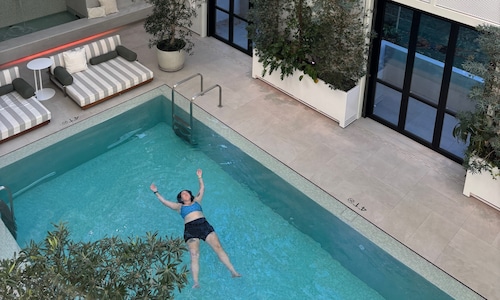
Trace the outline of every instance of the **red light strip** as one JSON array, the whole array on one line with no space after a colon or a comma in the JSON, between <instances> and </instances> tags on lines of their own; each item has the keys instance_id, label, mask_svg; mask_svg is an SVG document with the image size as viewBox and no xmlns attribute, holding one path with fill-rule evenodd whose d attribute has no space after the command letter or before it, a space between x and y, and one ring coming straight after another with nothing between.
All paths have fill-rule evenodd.
<instances>
[{"instance_id":1,"label":"red light strip","mask_svg":"<svg viewBox=\"0 0 500 300\"><path fill-rule=\"evenodd\" d=\"M17 65L35 58L46 56L49 54L65 49L96 39L117 31L121 28L116 28L100 33L78 40L65 44L31 55L22 58L0 65L0 69L2 69Z\"/></svg>"}]
</instances>

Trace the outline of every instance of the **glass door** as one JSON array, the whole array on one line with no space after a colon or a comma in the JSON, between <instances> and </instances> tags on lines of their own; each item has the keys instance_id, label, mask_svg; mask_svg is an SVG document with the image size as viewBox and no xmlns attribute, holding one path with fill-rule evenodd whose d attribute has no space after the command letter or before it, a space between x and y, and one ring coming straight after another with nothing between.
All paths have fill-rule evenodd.
<instances>
[{"instance_id":1,"label":"glass door","mask_svg":"<svg viewBox=\"0 0 500 300\"><path fill-rule=\"evenodd\" d=\"M249 0L211 0L209 3L209 35L214 37L250 55L252 51L251 44L247 36L247 32L246 28L248 24Z\"/></svg>"},{"instance_id":2,"label":"glass door","mask_svg":"<svg viewBox=\"0 0 500 300\"><path fill-rule=\"evenodd\" d=\"M421 15L419 19L417 35L415 42L415 50L411 51L412 69L407 78L409 89L403 93L407 96L406 115L404 119L404 130L420 138L427 142L432 143L436 124L437 110L439 105L441 89L449 38L451 25L450 23L427 15Z\"/></svg>"},{"instance_id":3,"label":"glass door","mask_svg":"<svg viewBox=\"0 0 500 300\"><path fill-rule=\"evenodd\" d=\"M474 79L462 69L462 64L474 46L475 30L464 27L456 23L393 3L384 1L376 21L376 31L380 33L379 38L374 45L374 58L371 62L371 74L368 91L367 115L388 126L457 161L462 159L465 145L457 141L451 134L456 122L455 116L458 111L474 109L472 103L468 98L470 87L480 81Z\"/></svg>"}]
</instances>

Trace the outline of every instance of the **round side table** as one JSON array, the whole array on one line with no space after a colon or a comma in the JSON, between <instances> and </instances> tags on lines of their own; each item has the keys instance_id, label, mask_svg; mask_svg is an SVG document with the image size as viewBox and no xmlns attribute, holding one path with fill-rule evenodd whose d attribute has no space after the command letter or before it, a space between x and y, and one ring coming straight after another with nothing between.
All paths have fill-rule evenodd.
<instances>
[{"instance_id":1,"label":"round side table","mask_svg":"<svg viewBox=\"0 0 500 300\"><path fill-rule=\"evenodd\" d=\"M43 88L41 70L48 68L52 65L52 60L49 58L37 58L27 63L27 68L34 71L35 89L36 98L41 101L51 99L55 94L55 90L51 88Z\"/></svg>"}]
</instances>

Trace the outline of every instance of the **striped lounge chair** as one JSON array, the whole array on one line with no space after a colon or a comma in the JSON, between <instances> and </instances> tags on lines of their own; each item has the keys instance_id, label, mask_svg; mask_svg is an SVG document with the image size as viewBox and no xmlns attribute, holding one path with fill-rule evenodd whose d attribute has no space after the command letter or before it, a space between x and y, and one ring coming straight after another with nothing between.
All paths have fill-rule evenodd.
<instances>
[{"instance_id":1,"label":"striped lounge chair","mask_svg":"<svg viewBox=\"0 0 500 300\"><path fill-rule=\"evenodd\" d=\"M27 99L24 98L14 89L0 96L0 143L4 142L14 137L49 123L51 116L51 112L44 106L33 96ZM0 71L0 87L9 87L16 78L19 78L19 70L17 66Z\"/></svg>"},{"instance_id":2,"label":"striped lounge chair","mask_svg":"<svg viewBox=\"0 0 500 300\"><path fill-rule=\"evenodd\" d=\"M82 46L85 50L87 62L87 69L69 74L72 76L72 84L63 85L54 75L55 68L59 66L65 67L64 52L56 54L51 57L54 63L51 67L51 78L54 83L62 89L64 93L77 103L82 109L86 109L92 106L153 80L153 72L135 59L127 59L119 55L116 55L97 64L93 64L91 60L108 55L116 51L120 54L116 47L121 44L120 35L114 35Z\"/></svg>"}]
</instances>

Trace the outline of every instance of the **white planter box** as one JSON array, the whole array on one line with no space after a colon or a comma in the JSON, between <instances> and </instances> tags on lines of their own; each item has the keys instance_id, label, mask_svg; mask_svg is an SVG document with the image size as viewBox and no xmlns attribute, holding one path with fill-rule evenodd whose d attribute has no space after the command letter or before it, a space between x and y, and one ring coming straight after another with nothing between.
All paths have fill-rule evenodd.
<instances>
[{"instance_id":1,"label":"white planter box","mask_svg":"<svg viewBox=\"0 0 500 300\"><path fill-rule=\"evenodd\" d=\"M305 104L339 123L340 127L344 128L356 120L361 117L362 99L360 91L365 81L365 76L361 79L359 84L347 92L336 90L332 90L324 81L320 80L316 84L311 78L300 71L281 80L279 71L274 71L271 75L267 74L262 78L263 65L259 62L254 50L252 70L252 77L260 79ZM301 75L305 75L300 82L299 79Z\"/></svg>"},{"instance_id":2,"label":"white planter box","mask_svg":"<svg viewBox=\"0 0 500 300\"><path fill-rule=\"evenodd\" d=\"M463 191L463 194L469 197L471 196L478 199L495 208L500 211L500 178L494 179L490 173L491 172L485 172L473 174L468 171L466 175L466 178ZM495 168L494 172L498 173L500 169Z\"/></svg>"}]
</instances>

